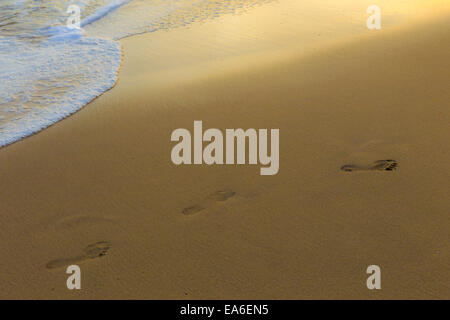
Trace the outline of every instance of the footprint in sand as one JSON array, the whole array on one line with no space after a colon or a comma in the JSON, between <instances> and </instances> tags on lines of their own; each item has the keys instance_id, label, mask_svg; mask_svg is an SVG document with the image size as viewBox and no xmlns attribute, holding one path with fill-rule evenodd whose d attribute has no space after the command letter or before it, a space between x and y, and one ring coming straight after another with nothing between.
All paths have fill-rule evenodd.
<instances>
[{"instance_id":1,"label":"footprint in sand","mask_svg":"<svg viewBox=\"0 0 450 320\"><path fill-rule=\"evenodd\" d=\"M235 195L236 193L232 191L228 190L220 190L209 195L200 203L183 209L181 214L188 215L192 215L197 213L209 207L213 206L218 202L224 202Z\"/></svg>"},{"instance_id":2,"label":"footprint in sand","mask_svg":"<svg viewBox=\"0 0 450 320\"><path fill-rule=\"evenodd\" d=\"M398 166L398 162L395 160L378 160L373 163L373 164L365 166L359 165L355 165L351 164L342 166L341 170L348 172L359 171L391 171L395 170Z\"/></svg>"},{"instance_id":3,"label":"footprint in sand","mask_svg":"<svg viewBox=\"0 0 450 320\"><path fill-rule=\"evenodd\" d=\"M80 255L72 257L53 260L47 263L46 267L49 269L64 267L69 265L74 264L87 260L102 257L107 254L108 250L111 248L111 244L106 241L102 241L91 244L85 247Z\"/></svg>"}]
</instances>

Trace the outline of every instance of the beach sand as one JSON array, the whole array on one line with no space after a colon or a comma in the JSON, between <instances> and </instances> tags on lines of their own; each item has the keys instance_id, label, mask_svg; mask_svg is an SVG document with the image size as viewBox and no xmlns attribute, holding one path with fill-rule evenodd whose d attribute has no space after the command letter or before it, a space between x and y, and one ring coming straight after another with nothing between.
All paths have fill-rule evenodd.
<instances>
[{"instance_id":1,"label":"beach sand","mask_svg":"<svg viewBox=\"0 0 450 320\"><path fill-rule=\"evenodd\" d=\"M340 299L450 299L449 246L450 168L449 133L450 21L446 14L372 32L354 33L353 23L341 29L338 38L327 25L322 33L306 38L295 27L275 29L276 19L262 23L269 12L299 8L290 0L291 9L282 2L259 7L243 15L223 17L184 28L123 39L124 59L117 85L71 117L43 131L0 150L0 298L50 298L77 299L100 298L191 299L300 299L308 298ZM193 120L202 120L204 128L280 128L280 172L273 176L260 176L259 165L174 165L171 161L171 132L179 127L193 130ZM66 289L66 265L78 264L82 271L82 290ZM376 160L394 159L399 167L392 171L364 170L345 172L340 167L365 168ZM366 267L379 264L382 274L382 290L366 289ZM236 24L227 21L242 22L236 29L219 28ZM288 21L297 21L294 10Z\"/></svg>"}]
</instances>

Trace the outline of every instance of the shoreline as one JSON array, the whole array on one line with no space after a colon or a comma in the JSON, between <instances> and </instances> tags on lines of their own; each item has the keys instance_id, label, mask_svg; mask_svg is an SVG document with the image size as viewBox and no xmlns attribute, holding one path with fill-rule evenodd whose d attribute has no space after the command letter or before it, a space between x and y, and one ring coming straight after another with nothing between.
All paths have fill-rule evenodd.
<instances>
[{"instance_id":1,"label":"shoreline","mask_svg":"<svg viewBox=\"0 0 450 320\"><path fill-rule=\"evenodd\" d=\"M376 39L376 33L381 31L363 32L360 29L359 33L342 33L338 39L329 39L322 43L308 43L299 45L280 48L271 47L270 51L266 50L250 53L237 53L224 59L220 58L219 64L217 60L201 61L199 57L196 57L193 65L179 65L171 69L164 69L159 72L166 80L159 79L154 83L157 87L169 85L174 77L180 78L180 76L185 77L182 81L195 81L194 78L203 79L216 74L228 72L234 69L237 73L243 70L243 68L250 69L265 66L275 65L287 60L298 59L302 57L308 57L326 50L336 50L354 43L372 38ZM109 91L115 88L120 79L120 73L124 60L124 43L136 38L145 41L149 37L154 37L154 32L146 32L124 37L114 41L119 43L121 47L121 60L119 68L116 74L117 79L112 87L102 93L85 104L77 110L61 119L40 130L0 147L1 150L11 145L36 135L60 122L69 118L91 104L100 97ZM450 9L450 5L447 7L442 7L443 13L436 14L433 10L428 9L425 14L418 17L414 17L407 22L401 21L396 23L390 22L386 30L382 33L405 32L413 26L422 25L426 25L436 19L439 20L449 15ZM236 16L225 14L210 20L206 20L182 27L177 27L171 30L159 30L158 37L166 33L183 32L184 28L189 28L199 29L199 24L214 24L221 19L235 19L241 15L247 15L251 16L251 13L247 12ZM268 3L252 9L252 10L264 8L268 10L275 3ZM195 71L196 68L202 68L201 74ZM212 71L205 71L210 68ZM244 62L247 66L243 67Z\"/></svg>"},{"instance_id":2,"label":"shoreline","mask_svg":"<svg viewBox=\"0 0 450 320\"><path fill-rule=\"evenodd\" d=\"M163 67L170 65L172 57L163 54L178 45L186 55L179 62L199 60L221 49L207 42L205 51L194 46L211 35L211 28L223 25L223 20L165 33L130 37L121 41L124 51L121 72L113 90L107 91L78 112L35 135L0 150L0 185L1 203L0 256L3 262L0 267L1 297L32 299L148 298L157 299L417 299L448 298L448 236L447 209L450 205L447 193L450 154L441 149L450 138L447 128L449 94L445 84L450 68L446 53L449 49L448 20L443 18L426 24L316 50L313 54L280 52L270 56L275 60L242 55L230 61L222 59L169 72ZM191 127L194 120L202 120L207 128L280 128L280 172L270 178L259 175L259 166L174 166L170 159L172 129ZM365 166L379 159L395 159L400 166L397 171L343 172L340 168L345 165ZM65 288L67 262L79 263L83 274L82 290L73 293ZM365 286L367 265L381 265L383 277L381 292L370 292ZM104 256L87 259L83 254L99 242L108 253ZM185 209L202 206L200 211L186 216ZM154 58L153 46L160 48L160 56ZM152 68L157 60L162 67L157 73ZM244 39L255 36L250 28Z\"/></svg>"}]
</instances>

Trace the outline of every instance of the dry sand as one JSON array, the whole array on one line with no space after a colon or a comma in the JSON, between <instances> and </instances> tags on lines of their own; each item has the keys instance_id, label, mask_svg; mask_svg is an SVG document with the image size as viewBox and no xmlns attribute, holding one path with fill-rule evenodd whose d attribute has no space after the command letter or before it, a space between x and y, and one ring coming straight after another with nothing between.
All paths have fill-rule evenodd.
<instances>
[{"instance_id":1,"label":"dry sand","mask_svg":"<svg viewBox=\"0 0 450 320\"><path fill-rule=\"evenodd\" d=\"M450 298L449 247L450 168L449 133L450 22L449 15L318 45L311 36L308 49L300 49L298 44L279 46L280 34L270 34L272 47L257 39L255 24L278 5L273 3L242 16L230 16L187 28L124 39L124 61L117 86L74 115L38 134L0 150L0 298L153 298L197 299L404 298ZM201 120L206 128L280 128L280 172L274 176L259 176L259 166L174 166L170 159L170 133L178 127L192 130L193 120ZM400 166L394 171L367 171L343 172L341 166L351 164L363 167L379 159L395 159ZM82 268L82 291L67 291L65 266L74 262ZM382 269L382 291L366 289L366 267L375 263ZM217 29L229 19L245 21L239 41L232 30L218 35ZM183 214L183 209L199 205L206 209L190 215ZM353 36L351 25L340 34ZM219 44L228 43L227 51Z\"/></svg>"}]
</instances>

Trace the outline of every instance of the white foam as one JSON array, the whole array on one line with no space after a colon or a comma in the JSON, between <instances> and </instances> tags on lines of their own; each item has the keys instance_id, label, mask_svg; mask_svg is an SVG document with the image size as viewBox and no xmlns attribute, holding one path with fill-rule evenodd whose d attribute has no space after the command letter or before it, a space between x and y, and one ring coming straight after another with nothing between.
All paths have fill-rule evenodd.
<instances>
[{"instance_id":1,"label":"white foam","mask_svg":"<svg viewBox=\"0 0 450 320\"><path fill-rule=\"evenodd\" d=\"M85 36L84 30L69 28L65 24L53 25L54 17L49 14L49 21L42 20L41 16L37 17L33 23L27 22L26 26L35 25L43 25L43 27L10 37L0 37L0 147L7 145L49 126L75 112L115 84L121 61L121 45L116 41ZM101 0L104 5L83 19L81 25L86 25L100 19L131 0L115 0L109 1ZM19 8L19 12L26 12L27 1L13 3L24 8ZM89 2L77 2L82 6L87 6ZM38 41L31 40L38 37Z\"/></svg>"},{"instance_id":2,"label":"white foam","mask_svg":"<svg viewBox=\"0 0 450 320\"><path fill-rule=\"evenodd\" d=\"M56 36L52 41L46 41L38 45L30 45L13 38L0 38L0 103L0 146L4 146L38 131L56 122L73 113L99 95L113 86L117 79L117 72L120 66L121 58L121 48L118 42L93 38L81 37L71 37Z\"/></svg>"}]
</instances>

